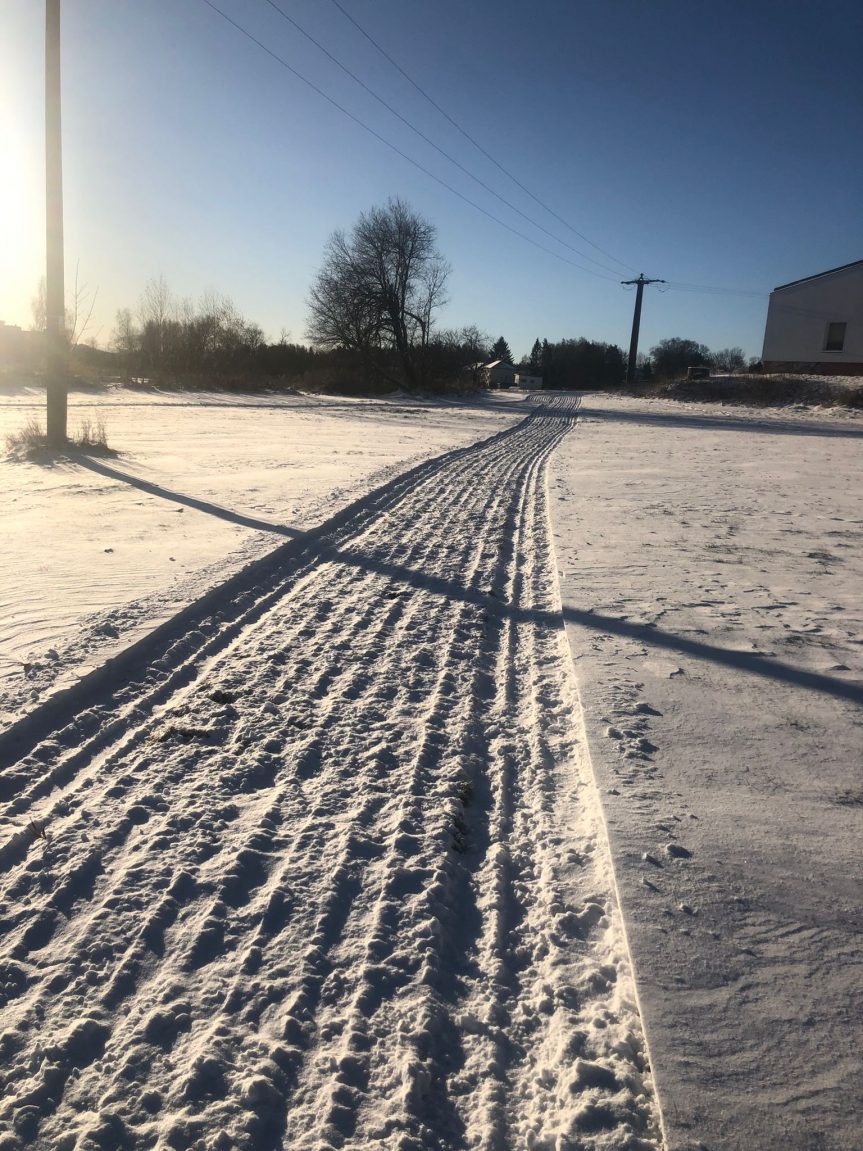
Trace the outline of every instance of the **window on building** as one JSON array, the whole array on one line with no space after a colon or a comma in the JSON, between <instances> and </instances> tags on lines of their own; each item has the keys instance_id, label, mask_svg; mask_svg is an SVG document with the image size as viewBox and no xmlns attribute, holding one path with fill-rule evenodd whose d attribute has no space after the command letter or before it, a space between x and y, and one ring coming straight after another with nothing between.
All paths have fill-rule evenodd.
<instances>
[{"instance_id":1,"label":"window on building","mask_svg":"<svg viewBox=\"0 0 863 1151\"><path fill-rule=\"evenodd\" d=\"M846 329L846 322L831 322L827 325L824 349L826 351L842 352L844 348Z\"/></svg>"}]
</instances>

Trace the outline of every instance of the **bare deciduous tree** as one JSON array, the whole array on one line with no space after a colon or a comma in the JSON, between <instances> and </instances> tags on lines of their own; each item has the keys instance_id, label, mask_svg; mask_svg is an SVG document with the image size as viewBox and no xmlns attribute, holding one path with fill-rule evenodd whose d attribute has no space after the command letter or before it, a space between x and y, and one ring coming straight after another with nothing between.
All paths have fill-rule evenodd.
<instances>
[{"instance_id":1,"label":"bare deciduous tree","mask_svg":"<svg viewBox=\"0 0 863 1151\"><path fill-rule=\"evenodd\" d=\"M719 350L710 354L709 359L711 367L718 371L735 372L743 371L746 366L746 358L741 347L732 347Z\"/></svg>"},{"instance_id":2,"label":"bare deciduous tree","mask_svg":"<svg viewBox=\"0 0 863 1151\"><path fill-rule=\"evenodd\" d=\"M173 297L163 274L147 282L138 305L138 312L142 328L142 348L155 366L164 360L167 329L174 310Z\"/></svg>"},{"instance_id":3,"label":"bare deciduous tree","mask_svg":"<svg viewBox=\"0 0 863 1151\"><path fill-rule=\"evenodd\" d=\"M130 373L134 357L140 346L140 333L135 325L131 310L127 308L121 308L116 311L115 327L111 339L112 349L118 354L124 372Z\"/></svg>"},{"instance_id":4,"label":"bare deciduous tree","mask_svg":"<svg viewBox=\"0 0 863 1151\"><path fill-rule=\"evenodd\" d=\"M475 325L468 325L459 330L459 339L472 361L485 361L489 359L488 353L491 343L491 339L488 334L482 331Z\"/></svg>"},{"instance_id":5,"label":"bare deciduous tree","mask_svg":"<svg viewBox=\"0 0 863 1151\"><path fill-rule=\"evenodd\" d=\"M71 292L67 294L65 312L65 337L70 347L76 347L90 328L93 313L98 295L98 287L92 290L85 284L79 284L79 266L76 261L74 282ZM46 286L45 277L40 277L36 294L31 300L31 310L33 318L32 330L45 332L47 324Z\"/></svg>"},{"instance_id":6,"label":"bare deciduous tree","mask_svg":"<svg viewBox=\"0 0 863 1151\"><path fill-rule=\"evenodd\" d=\"M308 336L315 345L326 348L346 348L358 351L365 365L370 366L377 351L395 351L406 383L410 388L423 382L435 311L444 303L449 267L436 248L436 228L397 198L362 215L348 238L343 231L334 232L327 244L323 264L310 291Z\"/></svg>"},{"instance_id":7,"label":"bare deciduous tree","mask_svg":"<svg viewBox=\"0 0 863 1151\"><path fill-rule=\"evenodd\" d=\"M469 381L474 387L480 387L484 380L484 364L489 358L488 352L492 339L475 325L468 325L458 329L452 329L437 332L432 339L431 346L441 380L446 380L464 385Z\"/></svg>"}]
</instances>

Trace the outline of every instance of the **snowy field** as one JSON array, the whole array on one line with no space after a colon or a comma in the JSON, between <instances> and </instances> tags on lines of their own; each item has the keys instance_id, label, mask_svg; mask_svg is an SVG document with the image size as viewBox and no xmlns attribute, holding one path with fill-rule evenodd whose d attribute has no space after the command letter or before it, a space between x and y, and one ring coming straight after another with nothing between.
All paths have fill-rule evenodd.
<instances>
[{"instance_id":1,"label":"snowy field","mask_svg":"<svg viewBox=\"0 0 863 1151\"><path fill-rule=\"evenodd\" d=\"M151 1147L550 1151L748 1150L847 1151L860 1148L861 874L863 643L863 420L843 412L754 411L646 400L505 395L482 404L161 395L122 392L74 397L73 415L104 413L117 458L3 462L2 675L0 895L4 942L0 970L0 1150ZM39 400L23 390L0 399L0 431L20 425Z\"/></svg>"},{"instance_id":2,"label":"snowy field","mask_svg":"<svg viewBox=\"0 0 863 1151\"><path fill-rule=\"evenodd\" d=\"M564 609L595 769L602 793L670 1146L683 1148L857 1151L863 1145L860 1052L863 1047L863 526L863 418L846 412L761 410L587 397L575 433L564 440L551 465L552 514Z\"/></svg>"},{"instance_id":3,"label":"snowy field","mask_svg":"<svg viewBox=\"0 0 863 1151\"><path fill-rule=\"evenodd\" d=\"M121 676L97 675L37 711L0 741L6 806L2 866L6 951L2 1051L6 1146L229 1148L626 1147L643 1151L660 1146L659 1121L606 839L580 721L549 548L544 465L574 423L574 401L563 401L399 475L217 591L138 651Z\"/></svg>"},{"instance_id":4,"label":"snowy field","mask_svg":"<svg viewBox=\"0 0 863 1151\"><path fill-rule=\"evenodd\" d=\"M408 400L369 401L299 396L251 397L123 389L76 391L70 395L69 426L73 434L85 419L105 421L109 444L120 456L16 462L5 455L4 438L35 416L44 423L44 392L22 387L0 392L0 487L3 503L3 548L0 557L0 722L6 723L51 688L64 685L151 629L226 577L300 531L311 529L362 493L418 460L492 433L511 421L512 398L469 408Z\"/></svg>"}]
</instances>

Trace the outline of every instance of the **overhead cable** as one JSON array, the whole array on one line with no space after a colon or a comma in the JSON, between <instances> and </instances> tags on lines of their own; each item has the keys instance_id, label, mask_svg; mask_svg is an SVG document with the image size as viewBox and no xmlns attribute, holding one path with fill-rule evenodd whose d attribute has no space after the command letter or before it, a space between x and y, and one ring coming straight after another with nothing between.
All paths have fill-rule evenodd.
<instances>
[{"instance_id":1,"label":"overhead cable","mask_svg":"<svg viewBox=\"0 0 863 1151\"><path fill-rule=\"evenodd\" d=\"M417 169L476 210L511 233L566 264L608 282L616 282L614 277L584 266L555 251L499 218L427 168L362 120L310 80L210 0L202 0L203 3L298 79L355 123Z\"/></svg>"},{"instance_id":2,"label":"overhead cable","mask_svg":"<svg viewBox=\"0 0 863 1151\"><path fill-rule=\"evenodd\" d=\"M769 292L745 289L737 289L718 286L692 284L673 281L668 281L669 288L673 290L722 295L732 295L761 298L768 296Z\"/></svg>"},{"instance_id":3,"label":"overhead cable","mask_svg":"<svg viewBox=\"0 0 863 1151\"><path fill-rule=\"evenodd\" d=\"M516 214L550 238L578 256L613 274L618 274L615 270L589 254L573 246L545 227L506 198L434 141L372 88L305 29L274 0L263 0L267 4L373 98L418 136L470 179Z\"/></svg>"},{"instance_id":4,"label":"overhead cable","mask_svg":"<svg viewBox=\"0 0 863 1151\"><path fill-rule=\"evenodd\" d=\"M339 0L332 0L333 4L404 78L466 139L486 158L537 204L575 235L614 262L631 271L635 270L633 266L613 255L582 233L539 198L503 165L439 104L433 98L371 35L343 6Z\"/></svg>"}]
</instances>

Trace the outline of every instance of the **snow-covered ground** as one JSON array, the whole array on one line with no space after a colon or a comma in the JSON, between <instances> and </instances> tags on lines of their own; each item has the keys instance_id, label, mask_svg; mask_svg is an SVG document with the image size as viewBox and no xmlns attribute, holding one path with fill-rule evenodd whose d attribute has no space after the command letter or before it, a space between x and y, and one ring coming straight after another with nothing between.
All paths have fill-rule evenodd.
<instances>
[{"instance_id":1,"label":"snow-covered ground","mask_svg":"<svg viewBox=\"0 0 863 1151\"><path fill-rule=\"evenodd\" d=\"M439 1148L647 1150L661 1146L660 1125L604 828L587 754L550 551L544 465L574 422L574 401L565 399L505 430L407 471L220 590L136 652L121 678L97 674L55 706L45 705L0 740L5 811L0 861L4 926L2 1147L91 1148Z\"/></svg>"},{"instance_id":2,"label":"snow-covered ground","mask_svg":"<svg viewBox=\"0 0 863 1151\"><path fill-rule=\"evenodd\" d=\"M0 1148L373 1148L521 1151L784 1148L841 1151L859 1148L860 1044L863 605L862 419L845 412L757 411L646 400L497 396L485 405L114 393L76 397L72 416L101 407L118 459L3 462L3 589L4 713L22 718L0 738L0 918ZM22 391L0 402L0 431L18 425L41 399Z\"/></svg>"},{"instance_id":3,"label":"snow-covered ground","mask_svg":"<svg viewBox=\"0 0 863 1151\"><path fill-rule=\"evenodd\" d=\"M563 442L551 466L552 511L565 614L595 767L601 789L671 1148L857 1151L863 1146L860 1053L863 1048L863 602L863 418L840 412L759 411L587 396L576 433Z\"/></svg>"},{"instance_id":4,"label":"snow-covered ground","mask_svg":"<svg viewBox=\"0 0 863 1151\"><path fill-rule=\"evenodd\" d=\"M509 412L518 396L497 397L482 405L443 404L405 399L355 400L305 396L245 396L114 389L71 392L69 427L73 434L85 419L105 421L109 445L120 453L117 458L75 457L22 462L9 457L3 446L7 433L20 430L33 415L44 423L44 391L20 386L0 393L0 502L4 542L0 557L0 724L128 644L235 571L297 533L315 526L343 505L415 461L490 434L514 419Z\"/></svg>"}]
</instances>

